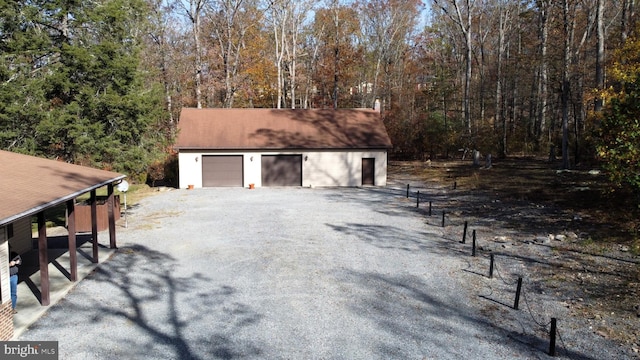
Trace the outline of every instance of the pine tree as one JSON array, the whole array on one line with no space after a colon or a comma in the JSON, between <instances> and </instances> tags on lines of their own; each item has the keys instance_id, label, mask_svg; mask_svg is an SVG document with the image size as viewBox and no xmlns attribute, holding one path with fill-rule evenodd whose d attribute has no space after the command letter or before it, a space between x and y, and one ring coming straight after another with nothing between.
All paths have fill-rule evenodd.
<instances>
[{"instance_id":1,"label":"pine tree","mask_svg":"<svg viewBox=\"0 0 640 360\"><path fill-rule=\"evenodd\" d=\"M7 10L10 16L4 18L3 31L0 98L4 107L0 109L0 126L2 147L41 155L66 161L124 172L134 176L146 173L147 165L166 142L158 128L167 114L163 109L161 89L155 84L146 82L147 75L140 65L141 36L145 35L146 4L140 0L106 0L90 2L61 0L57 1L31 1Z\"/></svg>"}]
</instances>

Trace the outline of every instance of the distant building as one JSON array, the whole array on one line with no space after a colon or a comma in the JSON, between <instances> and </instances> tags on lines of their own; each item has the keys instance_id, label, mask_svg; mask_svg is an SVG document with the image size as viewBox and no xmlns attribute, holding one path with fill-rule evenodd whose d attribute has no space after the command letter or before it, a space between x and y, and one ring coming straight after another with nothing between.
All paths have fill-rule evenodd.
<instances>
[{"instance_id":1,"label":"distant building","mask_svg":"<svg viewBox=\"0 0 640 360\"><path fill-rule=\"evenodd\" d=\"M387 179L387 151L392 145L379 112L370 109L206 109L183 108L178 127L178 139L175 147L179 153L179 188L231 186L243 187L282 186L359 186L366 185L385 186Z\"/></svg>"}]
</instances>

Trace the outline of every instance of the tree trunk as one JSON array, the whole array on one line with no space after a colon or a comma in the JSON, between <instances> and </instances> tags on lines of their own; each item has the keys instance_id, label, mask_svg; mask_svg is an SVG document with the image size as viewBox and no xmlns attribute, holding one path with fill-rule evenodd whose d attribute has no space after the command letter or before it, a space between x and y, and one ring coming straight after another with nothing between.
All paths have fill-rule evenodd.
<instances>
[{"instance_id":1,"label":"tree trunk","mask_svg":"<svg viewBox=\"0 0 640 360\"><path fill-rule=\"evenodd\" d=\"M471 21L471 10L469 7L469 0L466 1L467 6L466 31L465 37L466 41L466 69L465 76L464 99L464 117L467 128L467 133L472 134L471 120L470 115L470 86L472 74L472 51L471 44L472 46Z\"/></svg>"},{"instance_id":2,"label":"tree trunk","mask_svg":"<svg viewBox=\"0 0 640 360\"><path fill-rule=\"evenodd\" d=\"M194 78L195 86L196 108L202 108L202 47L200 39L201 13L208 0L190 0L188 9L186 8L186 4L180 3L184 8L189 19L192 25L192 34L194 42L195 57L194 64L195 71Z\"/></svg>"},{"instance_id":3,"label":"tree trunk","mask_svg":"<svg viewBox=\"0 0 640 360\"><path fill-rule=\"evenodd\" d=\"M192 23L192 32L194 41L195 53L195 91L197 108L202 108L202 66L202 54L200 38L200 18L201 12L206 3L206 0L190 0L190 7L188 15Z\"/></svg>"},{"instance_id":4,"label":"tree trunk","mask_svg":"<svg viewBox=\"0 0 640 360\"><path fill-rule=\"evenodd\" d=\"M571 44L570 39L569 8L569 0L563 0L563 16L564 38L563 63L562 88L561 104L562 112L562 169L570 169L568 142L568 121L569 99L570 86L569 82L570 48Z\"/></svg>"},{"instance_id":5,"label":"tree trunk","mask_svg":"<svg viewBox=\"0 0 640 360\"><path fill-rule=\"evenodd\" d=\"M284 42L284 18L279 20L283 22L280 24L277 20L277 15L274 10L273 18L274 16L273 25L274 37L275 63L277 71L277 101L276 108L279 109L282 107L283 101L283 83L284 85L283 76L282 64L284 52L283 48ZM282 30L279 28L282 27Z\"/></svg>"},{"instance_id":6,"label":"tree trunk","mask_svg":"<svg viewBox=\"0 0 640 360\"><path fill-rule=\"evenodd\" d=\"M497 129L498 125L502 124L502 135L500 145L500 157L506 157L507 153L506 141L507 135L507 124L506 117L502 115L504 112L502 94L503 91L502 86L502 68L505 49L505 33L508 20L508 10L503 8L503 4L500 2L498 32L498 52L497 61L496 80L495 103L495 116L494 129Z\"/></svg>"},{"instance_id":7,"label":"tree trunk","mask_svg":"<svg viewBox=\"0 0 640 360\"><path fill-rule=\"evenodd\" d=\"M538 143L539 143L544 135L546 127L547 107L548 77L548 61L547 57L548 35L548 19L549 5L547 1L541 2L540 15L540 54L541 58L538 89L538 113L537 126L535 130Z\"/></svg>"},{"instance_id":8,"label":"tree trunk","mask_svg":"<svg viewBox=\"0 0 640 360\"><path fill-rule=\"evenodd\" d=\"M595 77L597 90L602 91L604 88L604 70L605 34L603 14L604 12L605 0L597 0L597 53L595 69ZM603 104L603 100L600 96L596 96L594 110L597 112L601 111Z\"/></svg>"},{"instance_id":9,"label":"tree trunk","mask_svg":"<svg viewBox=\"0 0 640 360\"><path fill-rule=\"evenodd\" d=\"M635 12L634 7L635 0L624 0L622 4L621 25L621 39L623 43L627 40L630 30L633 29L633 20L635 16Z\"/></svg>"}]
</instances>

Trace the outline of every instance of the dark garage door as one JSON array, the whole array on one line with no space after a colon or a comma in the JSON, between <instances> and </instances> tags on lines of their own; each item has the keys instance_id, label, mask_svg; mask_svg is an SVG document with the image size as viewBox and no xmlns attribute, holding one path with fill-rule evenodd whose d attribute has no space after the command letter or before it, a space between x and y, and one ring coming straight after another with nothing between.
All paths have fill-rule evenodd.
<instances>
[{"instance_id":1,"label":"dark garage door","mask_svg":"<svg viewBox=\"0 0 640 360\"><path fill-rule=\"evenodd\" d=\"M302 186L302 155L263 155L261 162L262 186Z\"/></svg>"},{"instance_id":2,"label":"dark garage door","mask_svg":"<svg viewBox=\"0 0 640 360\"><path fill-rule=\"evenodd\" d=\"M202 156L203 183L203 187L243 187L243 158L241 155L235 156Z\"/></svg>"}]
</instances>

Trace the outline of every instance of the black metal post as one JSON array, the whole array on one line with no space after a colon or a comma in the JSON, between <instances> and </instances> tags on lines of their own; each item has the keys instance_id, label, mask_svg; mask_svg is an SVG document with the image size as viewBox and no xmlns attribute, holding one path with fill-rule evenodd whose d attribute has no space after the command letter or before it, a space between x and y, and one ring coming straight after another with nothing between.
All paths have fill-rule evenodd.
<instances>
[{"instance_id":1,"label":"black metal post","mask_svg":"<svg viewBox=\"0 0 640 360\"><path fill-rule=\"evenodd\" d=\"M445 227L445 221L446 211L443 210L442 215L442 227Z\"/></svg>"},{"instance_id":2,"label":"black metal post","mask_svg":"<svg viewBox=\"0 0 640 360\"><path fill-rule=\"evenodd\" d=\"M557 323L557 319L552 317L551 321L550 338L549 355L553 357L555 357L556 353L556 341Z\"/></svg>"},{"instance_id":3,"label":"black metal post","mask_svg":"<svg viewBox=\"0 0 640 360\"><path fill-rule=\"evenodd\" d=\"M474 229L472 233L472 256L475 257L476 255L476 230Z\"/></svg>"},{"instance_id":4,"label":"black metal post","mask_svg":"<svg viewBox=\"0 0 640 360\"><path fill-rule=\"evenodd\" d=\"M409 192L410 186L408 183L407 185L406 198L409 198Z\"/></svg>"},{"instance_id":5,"label":"black metal post","mask_svg":"<svg viewBox=\"0 0 640 360\"><path fill-rule=\"evenodd\" d=\"M494 266L494 254L490 254L490 265L489 274L489 278L493 278Z\"/></svg>"},{"instance_id":6,"label":"black metal post","mask_svg":"<svg viewBox=\"0 0 640 360\"><path fill-rule=\"evenodd\" d=\"M429 201L429 216L433 215L432 214L432 201Z\"/></svg>"},{"instance_id":7,"label":"black metal post","mask_svg":"<svg viewBox=\"0 0 640 360\"><path fill-rule=\"evenodd\" d=\"M453 188L454 190L457 189L457 181L454 181L454 185Z\"/></svg>"},{"instance_id":8,"label":"black metal post","mask_svg":"<svg viewBox=\"0 0 640 360\"><path fill-rule=\"evenodd\" d=\"M464 227L462 239L461 243L464 244L466 243L466 237L467 233L468 223L466 220L464 223Z\"/></svg>"},{"instance_id":9,"label":"black metal post","mask_svg":"<svg viewBox=\"0 0 640 360\"><path fill-rule=\"evenodd\" d=\"M519 277L518 280L517 286L515 299L514 304L514 309L517 310L519 309L519 303L521 290L522 284L522 277Z\"/></svg>"},{"instance_id":10,"label":"black metal post","mask_svg":"<svg viewBox=\"0 0 640 360\"><path fill-rule=\"evenodd\" d=\"M419 208L420 198L420 193L418 190L417 192L416 207Z\"/></svg>"}]
</instances>

